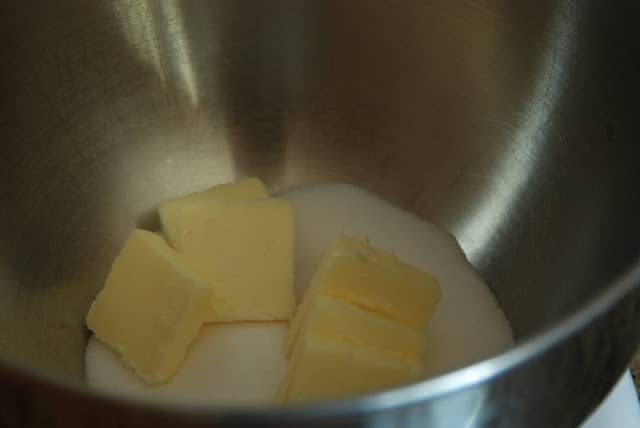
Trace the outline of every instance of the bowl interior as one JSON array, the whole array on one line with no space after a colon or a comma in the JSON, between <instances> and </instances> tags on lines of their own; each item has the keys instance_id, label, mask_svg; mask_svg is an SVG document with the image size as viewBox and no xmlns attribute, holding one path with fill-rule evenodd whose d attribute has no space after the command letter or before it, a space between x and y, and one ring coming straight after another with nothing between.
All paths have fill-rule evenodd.
<instances>
[{"instance_id":1,"label":"bowl interior","mask_svg":"<svg viewBox=\"0 0 640 428\"><path fill-rule=\"evenodd\" d=\"M488 7L440 0L391 2L278 1L268 6L251 2L88 2L72 0L60 3L16 4L0 13L0 32L4 35L0 135L3 147L0 177L0 357L2 361L31 368L66 379L83 379L83 353L87 338L83 318L124 239L133 227L158 228L155 206L161 201L250 174L263 178L271 192L322 181L344 181L368 188L398 205L447 228L456 235L472 262L491 286L520 340L545 328L599 293L637 254L640 231L633 208L638 207L636 158L639 149L631 144L627 118L632 110L620 95L622 87L632 88L633 68L613 70L609 58L623 49L614 39L583 36L582 27L599 25L594 13L582 22L565 2L493 2Z\"/></svg>"}]
</instances>

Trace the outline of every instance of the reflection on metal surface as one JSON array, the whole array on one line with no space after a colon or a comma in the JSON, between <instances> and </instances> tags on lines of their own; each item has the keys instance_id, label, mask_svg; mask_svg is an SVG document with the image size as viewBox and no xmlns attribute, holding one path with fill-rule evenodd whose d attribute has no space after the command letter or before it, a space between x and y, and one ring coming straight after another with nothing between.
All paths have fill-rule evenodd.
<instances>
[{"instance_id":1,"label":"reflection on metal surface","mask_svg":"<svg viewBox=\"0 0 640 428\"><path fill-rule=\"evenodd\" d=\"M473 403L479 387L488 393L473 422L474 426L574 426L602 398L626 363L640 334L640 310L635 293L638 271L614 282L634 261L640 249L640 205L636 105L640 95L636 25L640 12L634 2L493 0L456 2L447 0L349 1L277 0L103 1L67 0L63 2L0 2L0 50L5 63L0 74L0 135L3 145L0 175L0 416L47 425L74 415L82 426L117 416L121 425L185 426L230 420L235 425L287 426L370 425L379 420L415 423L432 417L434 427L448 425L440 416L456 411L458 403ZM121 244L133 226L154 227L157 202L244 175L259 175L273 192L305 183L339 179L370 189L393 202L454 231L491 287L522 342L516 354L434 380L365 400L319 408L233 413L224 408L161 412L136 405L117 405L70 388L81 383L86 332L82 319ZM24 376L24 369L39 371L56 383L46 389L38 378ZM566 322L579 308L586 308L579 322ZM577 395L570 405L557 398ZM543 340L527 341L540 333Z\"/></svg>"},{"instance_id":2,"label":"reflection on metal surface","mask_svg":"<svg viewBox=\"0 0 640 428\"><path fill-rule=\"evenodd\" d=\"M199 102L199 92L192 63L193 59L190 44L186 38L186 31L184 21L179 7L177 2L169 1L158 3L161 19L157 25L166 30L163 36L171 45L174 57L168 62L176 68L176 74L184 86L193 107L197 106Z\"/></svg>"},{"instance_id":3,"label":"reflection on metal surface","mask_svg":"<svg viewBox=\"0 0 640 428\"><path fill-rule=\"evenodd\" d=\"M123 1L110 3L113 15L117 18L118 27L126 40L129 47L137 51L140 60L152 66L163 83L163 87L166 83L166 77L164 72L158 45L160 38L155 30L154 19L151 11L152 5L156 3L152 1L124 0Z\"/></svg>"},{"instance_id":4,"label":"reflection on metal surface","mask_svg":"<svg viewBox=\"0 0 640 428\"><path fill-rule=\"evenodd\" d=\"M127 0L120 2L113 2L109 3L114 15L118 18L120 28L130 47L138 53L140 59L153 67L166 90L168 82L184 87L193 108L198 107L200 91L197 84L193 63L193 58L191 45L187 39L187 34L180 4L174 1L164 1L158 2L150 0L137 1L133 0Z\"/></svg>"},{"instance_id":5,"label":"reflection on metal surface","mask_svg":"<svg viewBox=\"0 0 640 428\"><path fill-rule=\"evenodd\" d=\"M527 186L536 180L535 174L542 174L540 167L546 155L546 145L552 143L548 135L548 128L556 111L557 103L563 98L563 89L575 50L575 46L577 34L576 9L570 2L564 1L559 3L550 21L544 42L548 45L545 52L531 95L513 124L508 124L508 141L494 167L486 186L490 191L483 194L479 200L452 228L469 258L478 262L487 249L495 245L500 231L511 216L514 206L525 197L524 194L531 189Z\"/></svg>"}]
</instances>

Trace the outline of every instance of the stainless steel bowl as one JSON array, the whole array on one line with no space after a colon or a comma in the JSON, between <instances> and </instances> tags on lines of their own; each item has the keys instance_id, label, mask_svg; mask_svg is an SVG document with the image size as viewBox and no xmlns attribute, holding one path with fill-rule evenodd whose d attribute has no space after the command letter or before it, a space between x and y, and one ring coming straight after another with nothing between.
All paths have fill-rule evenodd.
<instances>
[{"instance_id":1,"label":"stainless steel bowl","mask_svg":"<svg viewBox=\"0 0 640 428\"><path fill-rule=\"evenodd\" d=\"M605 395L624 368L640 335L640 266L636 260L640 240L637 100L640 93L636 25L640 12L636 2L491 0L487 1L412 0L327 1L99 1L4 2L0 7L1 106L0 235L0 420L3 426L301 426L509 426L574 427ZM451 230L495 293L515 329L519 345L509 352L441 377L361 399L308 407L263 409L162 408L89 393L83 387L83 353L87 338L82 319L122 241L134 226L155 227L157 202L244 175L259 175L273 192L308 183L337 179L369 188L395 203Z\"/></svg>"}]
</instances>

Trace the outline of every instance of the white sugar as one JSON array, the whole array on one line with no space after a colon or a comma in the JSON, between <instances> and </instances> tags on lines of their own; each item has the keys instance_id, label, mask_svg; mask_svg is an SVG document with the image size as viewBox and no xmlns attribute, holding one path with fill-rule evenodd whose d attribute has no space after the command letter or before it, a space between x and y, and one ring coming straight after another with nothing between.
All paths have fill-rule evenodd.
<instances>
[{"instance_id":1,"label":"white sugar","mask_svg":"<svg viewBox=\"0 0 640 428\"><path fill-rule=\"evenodd\" d=\"M301 188L278 195L292 202L296 218L296 293L299 301L310 280L323 252L339 234L368 239L373 246L396 254L398 258L438 277L442 290L442 299L426 331L428 347L425 363L427 375L433 375L469 364L500 352L513 344L513 335L509 324L488 287L470 266L455 239L445 231L387 203L382 199L364 190L343 184L325 184ZM86 355L87 381L90 387L130 396L214 404L263 405L272 401L286 368L286 361L281 355L282 340L286 327L285 323L244 323L207 325L196 340L180 372L167 385L148 387L122 364L116 355L102 343L91 338Z\"/></svg>"}]
</instances>

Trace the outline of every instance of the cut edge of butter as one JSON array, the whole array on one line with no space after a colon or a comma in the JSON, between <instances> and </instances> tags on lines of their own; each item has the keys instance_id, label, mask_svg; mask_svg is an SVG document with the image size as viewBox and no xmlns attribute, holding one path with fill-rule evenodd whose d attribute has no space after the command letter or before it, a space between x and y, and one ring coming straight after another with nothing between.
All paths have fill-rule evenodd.
<instances>
[{"instance_id":1,"label":"cut edge of butter","mask_svg":"<svg viewBox=\"0 0 640 428\"><path fill-rule=\"evenodd\" d=\"M309 331L296 344L289 364L289 368L277 395L276 404L284 404L340 398L373 392L416 380L425 373L422 362L398 358L396 354L377 349L364 348L353 343L319 333ZM316 388L316 391L304 391L305 387L309 389Z\"/></svg>"},{"instance_id":2,"label":"cut edge of butter","mask_svg":"<svg viewBox=\"0 0 640 428\"><path fill-rule=\"evenodd\" d=\"M337 291L324 291L324 293L356 306L361 307L420 331L424 330L442 297L442 293L438 279L429 273L398 259L396 255L374 247L366 239L362 240L342 235L334 241L334 256L327 259L320 279L333 267L333 261L342 257L358 257L388 273L404 277L407 284L412 283L417 290L423 287L428 293L429 304L419 316L411 318L406 318L400 308L384 301L366 301L357 296ZM322 280L315 287L322 288Z\"/></svg>"},{"instance_id":3,"label":"cut edge of butter","mask_svg":"<svg viewBox=\"0 0 640 428\"><path fill-rule=\"evenodd\" d=\"M297 337L310 301L317 294L324 294L354 306L407 326L421 332L431 318L441 298L441 291L438 280L433 276L399 260L392 254L375 248L365 241L342 235L335 239L329 248L323 255L309 287L306 291L301 304L297 308L284 341L284 352L288 354ZM323 289L327 276L337 264L350 259L364 261L374 266L413 284L413 288L423 287L424 306L419 314L409 317L402 313L401 309L384 301L378 296L357 296L344 291Z\"/></svg>"},{"instance_id":4,"label":"cut edge of butter","mask_svg":"<svg viewBox=\"0 0 640 428\"><path fill-rule=\"evenodd\" d=\"M311 297L306 308L297 321L301 325L296 325L297 333L285 338L285 357L290 358L294 349L297 338L311 331L351 342L364 348L379 350L395 354L400 358L422 361L426 350L426 340L423 333L372 312L344 302L325 295L318 294Z\"/></svg>"}]
</instances>

